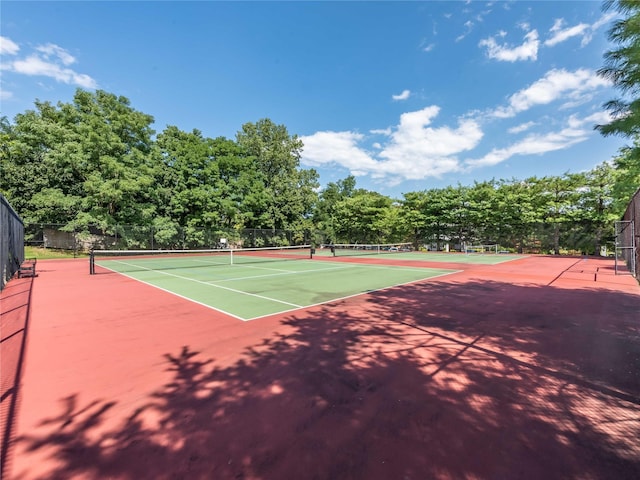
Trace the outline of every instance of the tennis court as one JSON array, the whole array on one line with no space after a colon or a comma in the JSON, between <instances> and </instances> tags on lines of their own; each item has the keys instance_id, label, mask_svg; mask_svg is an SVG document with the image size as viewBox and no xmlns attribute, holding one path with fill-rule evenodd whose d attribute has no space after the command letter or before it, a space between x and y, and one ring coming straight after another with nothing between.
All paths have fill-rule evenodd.
<instances>
[{"instance_id":1,"label":"tennis court","mask_svg":"<svg viewBox=\"0 0 640 480\"><path fill-rule=\"evenodd\" d=\"M38 261L38 276L13 279L1 293L3 398L16 400L4 411L3 461L7 479L250 479L316 478L322 480L553 478L634 479L640 475L640 287L631 275L616 275L613 259L529 255L498 263L474 263L504 256L404 252L336 256L300 251L261 253L206 252L185 256L170 252L95 257L95 275L90 275L87 259Z\"/></svg>"},{"instance_id":2,"label":"tennis court","mask_svg":"<svg viewBox=\"0 0 640 480\"><path fill-rule=\"evenodd\" d=\"M97 252L95 260L96 273L116 272L240 319L249 320L269 315L312 306L356 295L454 273L455 270L434 268L321 262L312 260L309 246L294 247L234 250L165 252L126 251Z\"/></svg>"}]
</instances>

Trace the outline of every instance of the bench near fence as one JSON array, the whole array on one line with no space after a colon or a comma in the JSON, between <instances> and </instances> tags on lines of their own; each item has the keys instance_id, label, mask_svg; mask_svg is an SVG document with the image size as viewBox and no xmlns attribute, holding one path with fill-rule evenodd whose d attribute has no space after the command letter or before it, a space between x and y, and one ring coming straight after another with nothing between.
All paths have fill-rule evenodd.
<instances>
[{"instance_id":1,"label":"bench near fence","mask_svg":"<svg viewBox=\"0 0 640 480\"><path fill-rule=\"evenodd\" d=\"M37 276L36 273L36 259L34 258L32 259L25 259L18 269L18 278L27 277L33 277Z\"/></svg>"}]
</instances>

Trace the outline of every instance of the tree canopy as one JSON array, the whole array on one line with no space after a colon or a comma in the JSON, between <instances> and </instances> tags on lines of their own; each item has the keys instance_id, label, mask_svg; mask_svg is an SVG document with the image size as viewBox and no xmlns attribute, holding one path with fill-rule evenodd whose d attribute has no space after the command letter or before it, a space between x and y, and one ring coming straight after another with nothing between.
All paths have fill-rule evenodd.
<instances>
[{"instance_id":1,"label":"tree canopy","mask_svg":"<svg viewBox=\"0 0 640 480\"><path fill-rule=\"evenodd\" d=\"M156 134L152 127L154 117L134 109L127 98L102 91L90 92L78 90L70 103L35 102L35 108L16 116L12 122L3 117L0 122L0 189L27 223L58 224L67 230L83 231L92 227L114 234L124 225L153 227L157 241L177 246L176 235L180 230L190 246L212 243L205 232L239 231L243 229L264 229L294 232L287 242L313 239L316 243L378 243L411 242L416 246L442 249L445 244L496 243L518 249L528 248L559 253L566 245L586 251L598 251L607 239L611 221L619 216L629 198L629 190L638 186L637 145L622 151L612 164L604 162L589 172L527 179L493 180L406 193L401 200L356 187L356 178L351 175L320 188L318 172L300 167L303 143L284 126L267 119L242 125L235 139L206 137L199 129L186 132L173 125Z\"/></svg>"},{"instance_id":2,"label":"tree canopy","mask_svg":"<svg viewBox=\"0 0 640 480\"><path fill-rule=\"evenodd\" d=\"M608 124L600 125L596 127L604 136L617 135L631 138L634 144L624 147L614 161L617 171L614 177L614 192L617 198L626 202L640 185L640 3L636 0L605 1L605 8L617 10L622 16L609 31L609 39L617 46L604 54L605 64L599 71L600 75L610 80L620 93L620 97L611 100L603 106L611 113L612 119ZM623 209L617 199L616 207Z\"/></svg>"}]
</instances>

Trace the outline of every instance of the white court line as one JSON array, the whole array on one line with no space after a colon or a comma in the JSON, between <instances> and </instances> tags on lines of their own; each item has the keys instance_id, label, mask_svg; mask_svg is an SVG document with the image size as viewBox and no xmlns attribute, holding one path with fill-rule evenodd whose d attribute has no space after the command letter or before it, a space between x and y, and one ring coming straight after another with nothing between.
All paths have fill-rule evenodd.
<instances>
[{"instance_id":1,"label":"white court line","mask_svg":"<svg viewBox=\"0 0 640 480\"><path fill-rule=\"evenodd\" d=\"M463 272L465 270L454 270L456 271L451 271L437 275L394 285L382 287L377 289L371 290L333 299L301 307L306 309L329 303L343 300L388 289L411 284L423 281ZM299 310L294 308L275 313L272 313L246 319L243 321L250 321L274 315L291 312L297 310Z\"/></svg>"},{"instance_id":2,"label":"white court line","mask_svg":"<svg viewBox=\"0 0 640 480\"><path fill-rule=\"evenodd\" d=\"M247 279L263 278L284 275L314 273L328 271L361 268L367 269L374 268L372 269L394 270L409 271L413 272L418 271L424 271L426 268L414 267L407 267L409 268L390 266L384 266L352 264L336 267L330 267L318 269L298 271L293 271L283 270L284 273L270 274L240 277L231 278L219 280L209 280L210 283L220 282L239 281Z\"/></svg>"},{"instance_id":3,"label":"white court line","mask_svg":"<svg viewBox=\"0 0 640 480\"><path fill-rule=\"evenodd\" d=\"M302 306L289 302L279 300L268 297L239 290L214 284L191 278L165 272L160 270L156 270L121 261L115 261L118 263L139 268L161 274L205 285L218 288L236 293L254 297L299 308L304 308Z\"/></svg>"},{"instance_id":4,"label":"white court line","mask_svg":"<svg viewBox=\"0 0 640 480\"><path fill-rule=\"evenodd\" d=\"M218 282L241 281L241 280L250 279L270 277L286 275L312 273L335 270L346 269L350 268L350 266L342 266L340 267L335 267L316 269L311 270L293 271L284 270L279 273L249 276L232 278L217 280L211 280L210 283Z\"/></svg>"},{"instance_id":5,"label":"white court line","mask_svg":"<svg viewBox=\"0 0 640 480\"><path fill-rule=\"evenodd\" d=\"M124 276L131 279L176 296L183 299L190 301L213 310L232 317L242 321L247 321L251 319L244 318L226 311L204 303L196 300L192 298L182 295L170 290L164 288L143 280L137 278L127 274L98 264L102 268Z\"/></svg>"},{"instance_id":6,"label":"white court line","mask_svg":"<svg viewBox=\"0 0 640 480\"><path fill-rule=\"evenodd\" d=\"M235 264L227 263L212 263L202 260L194 259L194 261L204 263L208 265L220 265L234 267L240 267L258 269L274 271L285 272L289 272L289 270L272 268L266 267L261 267L254 265L241 264L233 263Z\"/></svg>"},{"instance_id":7,"label":"white court line","mask_svg":"<svg viewBox=\"0 0 640 480\"><path fill-rule=\"evenodd\" d=\"M245 318L188 297L129 275L98 264L101 267L150 286L211 309L245 322L267 317L270 316L294 311L305 308L309 308L333 302L344 300L362 295L432 279L463 272L465 270L457 270L398 284L381 287L376 289L331 299L313 304L309 305L299 305L274 299L267 297L209 283L198 280L144 267L126 262L114 260L109 260L111 261L162 274L214 287L279 303L292 306L293 308L249 318ZM400 267L386 266L377 266L357 264L357 265L350 264L339 267L334 267L324 268L316 271L365 267L363 268L396 269ZM418 271L430 270L423 268L402 268L402 270L413 271L420 270ZM303 272L290 272L293 273L305 273ZM256 278L254 277L244 277L247 278Z\"/></svg>"}]
</instances>

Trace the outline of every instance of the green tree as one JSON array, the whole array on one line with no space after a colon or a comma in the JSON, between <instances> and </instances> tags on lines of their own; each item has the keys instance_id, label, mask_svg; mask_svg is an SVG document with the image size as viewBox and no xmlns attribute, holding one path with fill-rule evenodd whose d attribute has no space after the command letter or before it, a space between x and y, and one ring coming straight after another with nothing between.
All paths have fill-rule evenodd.
<instances>
[{"instance_id":1,"label":"green tree","mask_svg":"<svg viewBox=\"0 0 640 480\"><path fill-rule=\"evenodd\" d=\"M299 227L304 223L301 219L310 217L316 198L315 192L319 185L317 172L312 169L304 171L299 168L301 152L303 145L296 135L291 136L284 125L277 125L267 118L254 123L246 123L237 134L237 144L254 160L257 171L260 173L266 201L259 203L260 210L256 212L251 228L285 229Z\"/></svg>"},{"instance_id":2,"label":"green tree","mask_svg":"<svg viewBox=\"0 0 640 480\"><path fill-rule=\"evenodd\" d=\"M544 221L552 230L552 241L550 246L556 255L560 254L560 248L562 233L566 231L567 225L571 225L578 218L578 189L583 184L579 175L566 173L562 176L552 176L539 179L535 198L539 200L539 206L544 212Z\"/></svg>"},{"instance_id":3,"label":"green tree","mask_svg":"<svg viewBox=\"0 0 640 480\"><path fill-rule=\"evenodd\" d=\"M401 203L401 208L399 216L401 221L410 235L414 248L418 249L427 241L426 238L429 230L429 226L425 210L425 206L428 201L426 191L414 192L405 193L403 201Z\"/></svg>"},{"instance_id":4,"label":"green tree","mask_svg":"<svg viewBox=\"0 0 640 480\"><path fill-rule=\"evenodd\" d=\"M313 222L315 227L321 231L325 237L323 241L328 243L336 240L336 232L335 228L337 216L337 207L339 202L352 196L355 190L356 180L354 176L350 175L344 179L333 182L329 182L323 190L319 193L317 203L313 213Z\"/></svg>"},{"instance_id":5,"label":"green tree","mask_svg":"<svg viewBox=\"0 0 640 480\"><path fill-rule=\"evenodd\" d=\"M152 192L155 182L156 166L152 152L152 117L131 108L128 99L101 91L91 93L78 89L72 103L58 103L56 107L48 102L35 102L35 109L16 116L14 125L9 128L4 123L1 135L8 141L2 151L3 170L10 175L3 177L2 188L21 210L27 221L49 223L65 223L68 228L83 228L90 224L97 224L104 227L118 223L136 223L147 222L155 215L156 207Z\"/></svg>"},{"instance_id":6,"label":"green tree","mask_svg":"<svg viewBox=\"0 0 640 480\"><path fill-rule=\"evenodd\" d=\"M422 211L425 221L425 227L424 229L426 242L430 244L434 243L437 250L443 249L445 244L449 244L453 236L452 227L454 221L451 213L454 205L455 192L453 187L442 189L431 189L425 192L426 201L422 202Z\"/></svg>"},{"instance_id":7,"label":"green tree","mask_svg":"<svg viewBox=\"0 0 640 480\"><path fill-rule=\"evenodd\" d=\"M614 199L613 192L613 186L614 168L608 163L604 163L579 176L583 184L578 190L577 206L578 224L583 229L585 240L584 249L599 256L606 235L611 233L613 222L618 216L611 207Z\"/></svg>"},{"instance_id":8,"label":"green tree","mask_svg":"<svg viewBox=\"0 0 640 480\"><path fill-rule=\"evenodd\" d=\"M630 137L640 134L640 72L640 19L640 3L636 0L616 0L605 2L605 9L614 8L625 17L616 21L609 32L609 39L618 46L604 54L605 65L597 72L603 77L611 81L620 90L622 97L606 102L605 107L613 114L613 119L609 124L596 126L603 135L619 134Z\"/></svg>"},{"instance_id":9,"label":"green tree","mask_svg":"<svg viewBox=\"0 0 640 480\"><path fill-rule=\"evenodd\" d=\"M494 224L497 234L497 243L502 245L513 246L517 249L518 253L522 253L527 239L534 231L543 218L543 211L538 202L538 178L533 177L523 180L512 179L500 181L496 190L494 211L496 220Z\"/></svg>"},{"instance_id":10,"label":"green tree","mask_svg":"<svg viewBox=\"0 0 640 480\"><path fill-rule=\"evenodd\" d=\"M394 214L388 211L392 208L392 199L379 193L362 189L356 191L353 196L345 198L336 204L336 222L335 227L337 238L336 243L383 243L390 238L392 231L392 226L390 222Z\"/></svg>"},{"instance_id":11,"label":"green tree","mask_svg":"<svg viewBox=\"0 0 640 480\"><path fill-rule=\"evenodd\" d=\"M626 204L640 184L640 40L640 3L636 0L605 1L605 8L617 10L623 17L615 22L609 33L609 39L618 46L604 54L605 64L598 73L605 78L609 79L620 92L621 96L606 103L605 107L612 115L613 119L607 124L595 127L605 136L619 135L633 139L633 145L623 148L620 156L613 162L620 171L615 177L616 187L613 191L617 198L616 204L620 210L620 204Z\"/></svg>"},{"instance_id":12,"label":"green tree","mask_svg":"<svg viewBox=\"0 0 640 480\"><path fill-rule=\"evenodd\" d=\"M619 155L612 160L616 170L613 173L613 195L614 199L612 208L615 215L618 218L622 216L631 198L640 186L640 136L635 136L633 146L624 147L620 150Z\"/></svg>"},{"instance_id":13,"label":"green tree","mask_svg":"<svg viewBox=\"0 0 640 480\"><path fill-rule=\"evenodd\" d=\"M27 112L20 123L13 125L3 116L0 122L0 190L27 223L34 222L43 214L40 212L41 206L31 205L31 200L34 195L50 187L49 180L48 167L45 160L50 149L46 136L42 134L46 130L45 123L33 112ZM61 221L65 221L76 208L73 205L62 207ZM57 218L57 214L50 212L44 216ZM55 209L56 201L51 201L51 207ZM79 203L79 198L74 203Z\"/></svg>"},{"instance_id":14,"label":"green tree","mask_svg":"<svg viewBox=\"0 0 640 480\"><path fill-rule=\"evenodd\" d=\"M489 244L497 243L498 238L498 234L496 226L500 224L502 220L497 214L496 207L496 181L474 182L474 185L468 189L467 200L469 211L467 215L467 221L469 225L470 242L477 244Z\"/></svg>"}]
</instances>

